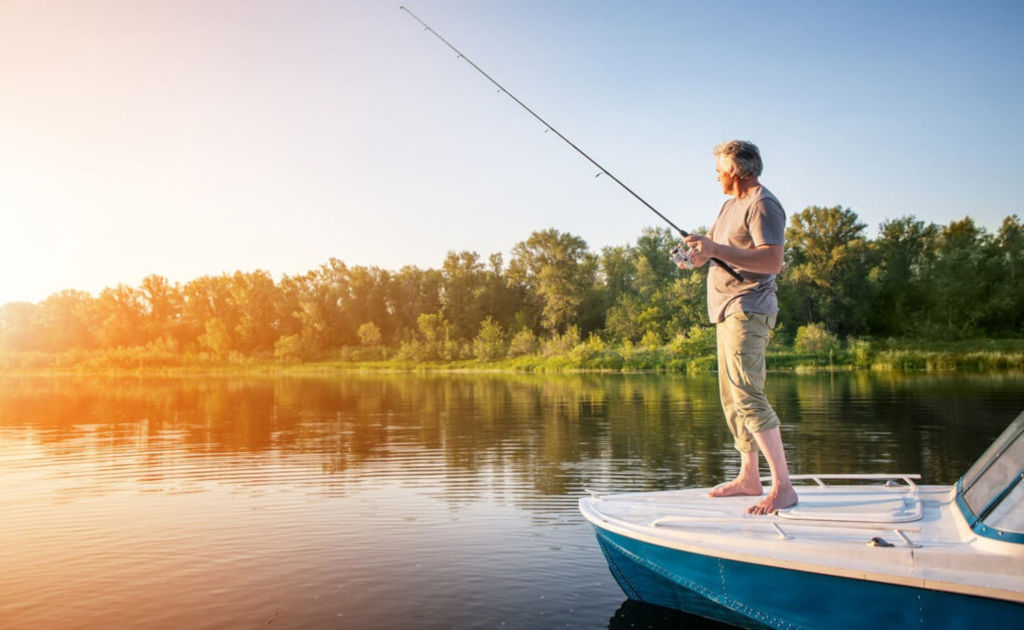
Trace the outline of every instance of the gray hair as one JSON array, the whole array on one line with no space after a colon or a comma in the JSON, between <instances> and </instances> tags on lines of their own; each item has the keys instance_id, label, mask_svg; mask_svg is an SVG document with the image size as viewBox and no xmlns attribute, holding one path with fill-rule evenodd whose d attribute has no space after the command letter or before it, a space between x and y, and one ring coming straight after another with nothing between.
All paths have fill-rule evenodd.
<instances>
[{"instance_id":1,"label":"gray hair","mask_svg":"<svg viewBox=\"0 0 1024 630\"><path fill-rule=\"evenodd\" d=\"M735 175L741 178L759 177L762 172L763 163L757 146L750 142L739 140L731 140L718 145L712 150L715 156L724 160L733 167Z\"/></svg>"}]
</instances>

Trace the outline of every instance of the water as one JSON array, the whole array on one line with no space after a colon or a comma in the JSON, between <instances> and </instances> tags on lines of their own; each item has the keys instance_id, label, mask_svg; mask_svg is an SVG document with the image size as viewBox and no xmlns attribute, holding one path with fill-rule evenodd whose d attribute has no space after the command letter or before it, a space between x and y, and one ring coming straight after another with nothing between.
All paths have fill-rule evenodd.
<instances>
[{"instance_id":1,"label":"water","mask_svg":"<svg viewBox=\"0 0 1024 630\"><path fill-rule=\"evenodd\" d=\"M590 528L575 510L584 488L628 491L711 485L734 475L739 464L720 413L714 376L343 375L325 379L0 377L0 627L92 628L269 627L338 628L653 628L703 625L700 620L627 601L610 576ZM793 472L921 472L925 483L952 483L1024 407L1024 376L770 375L768 393L784 422L783 435Z\"/></svg>"}]
</instances>

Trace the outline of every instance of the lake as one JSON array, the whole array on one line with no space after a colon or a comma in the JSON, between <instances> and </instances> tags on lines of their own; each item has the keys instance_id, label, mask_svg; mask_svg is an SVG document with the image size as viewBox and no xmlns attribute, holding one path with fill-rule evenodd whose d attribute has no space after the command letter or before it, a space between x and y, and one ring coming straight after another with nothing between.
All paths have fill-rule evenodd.
<instances>
[{"instance_id":1,"label":"lake","mask_svg":"<svg viewBox=\"0 0 1024 630\"><path fill-rule=\"evenodd\" d=\"M0 628L184 628L265 627L344 628L651 628L701 625L698 619L627 601L609 573L591 529L575 508L584 490L630 491L713 485L734 475L740 463L722 418L714 375L340 375L311 378L211 378L0 377ZM924 484L952 483L1024 407L1024 375L772 374L767 392L783 421L783 434L792 473L922 473Z\"/></svg>"}]
</instances>

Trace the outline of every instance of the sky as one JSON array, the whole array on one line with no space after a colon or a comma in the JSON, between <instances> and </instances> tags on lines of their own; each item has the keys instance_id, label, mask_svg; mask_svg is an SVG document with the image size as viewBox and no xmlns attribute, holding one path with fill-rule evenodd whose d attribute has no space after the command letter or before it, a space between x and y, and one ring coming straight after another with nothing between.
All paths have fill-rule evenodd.
<instances>
[{"instance_id":1,"label":"sky","mask_svg":"<svg viewBox=\"0 0 1024 630\"><path fill-rule=\"evenodd\" d=\"M440 268L448 251L505 254L535 231L552 228L582 237L592 250L630 243L661 220L566 145L392 3L379 0L0 0L0 303L41 300L63 289L97 292L154 274L182 283L206 275L265 269L275 277L305 273L335 257L352 266ZM715 179L712 146L734 137L756 142L766 163L762 180L791 215L811 205L844 207L855 211L873 238L880 223L907 215L943 225L968 216L993 233L1007 215L1024 215L1018 188L1023 137L1024 51L1019 38L1024 2L737 2L405 0L411 10L598 162L685 230L711 225L724 198Z\"/></svg>"}]
</instances>

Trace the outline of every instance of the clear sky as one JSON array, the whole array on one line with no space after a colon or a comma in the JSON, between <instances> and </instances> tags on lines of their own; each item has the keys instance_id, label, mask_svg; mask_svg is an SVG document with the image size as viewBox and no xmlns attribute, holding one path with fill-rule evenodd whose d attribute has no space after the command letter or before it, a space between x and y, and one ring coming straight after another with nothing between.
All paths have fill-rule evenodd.
<instances>
[{"instance_id":1,"label":"clear sky","mask_svg":"<svg viewBox=\"0 0 1024 630\"><path fill-rule=\"evenodd\" d=\"M0 301L38 301L63 288L94 292L155 273L181 283L205 274L264 269L275 275L302 273L336 257L351 265L440 267L447 251L505 252L536 230L554 228L583 237L592 249L634 242L645 226L659 225L657 218L525 113L392 3L379 0L288 1L228 0L1 0L0 22ZM658 2L405 0L408 7L623 181L685 229L711 224L723 198L715 180L711 147L733 137L757 142L767 163L762 180L793 214L809 205L841 205L857 212L873 237L880 222L908 214L941 225L968 215L993 232L1008 214L1024 214L1020 193L1024 98L1023 2Z\"/></svg>"}]
</instances>

